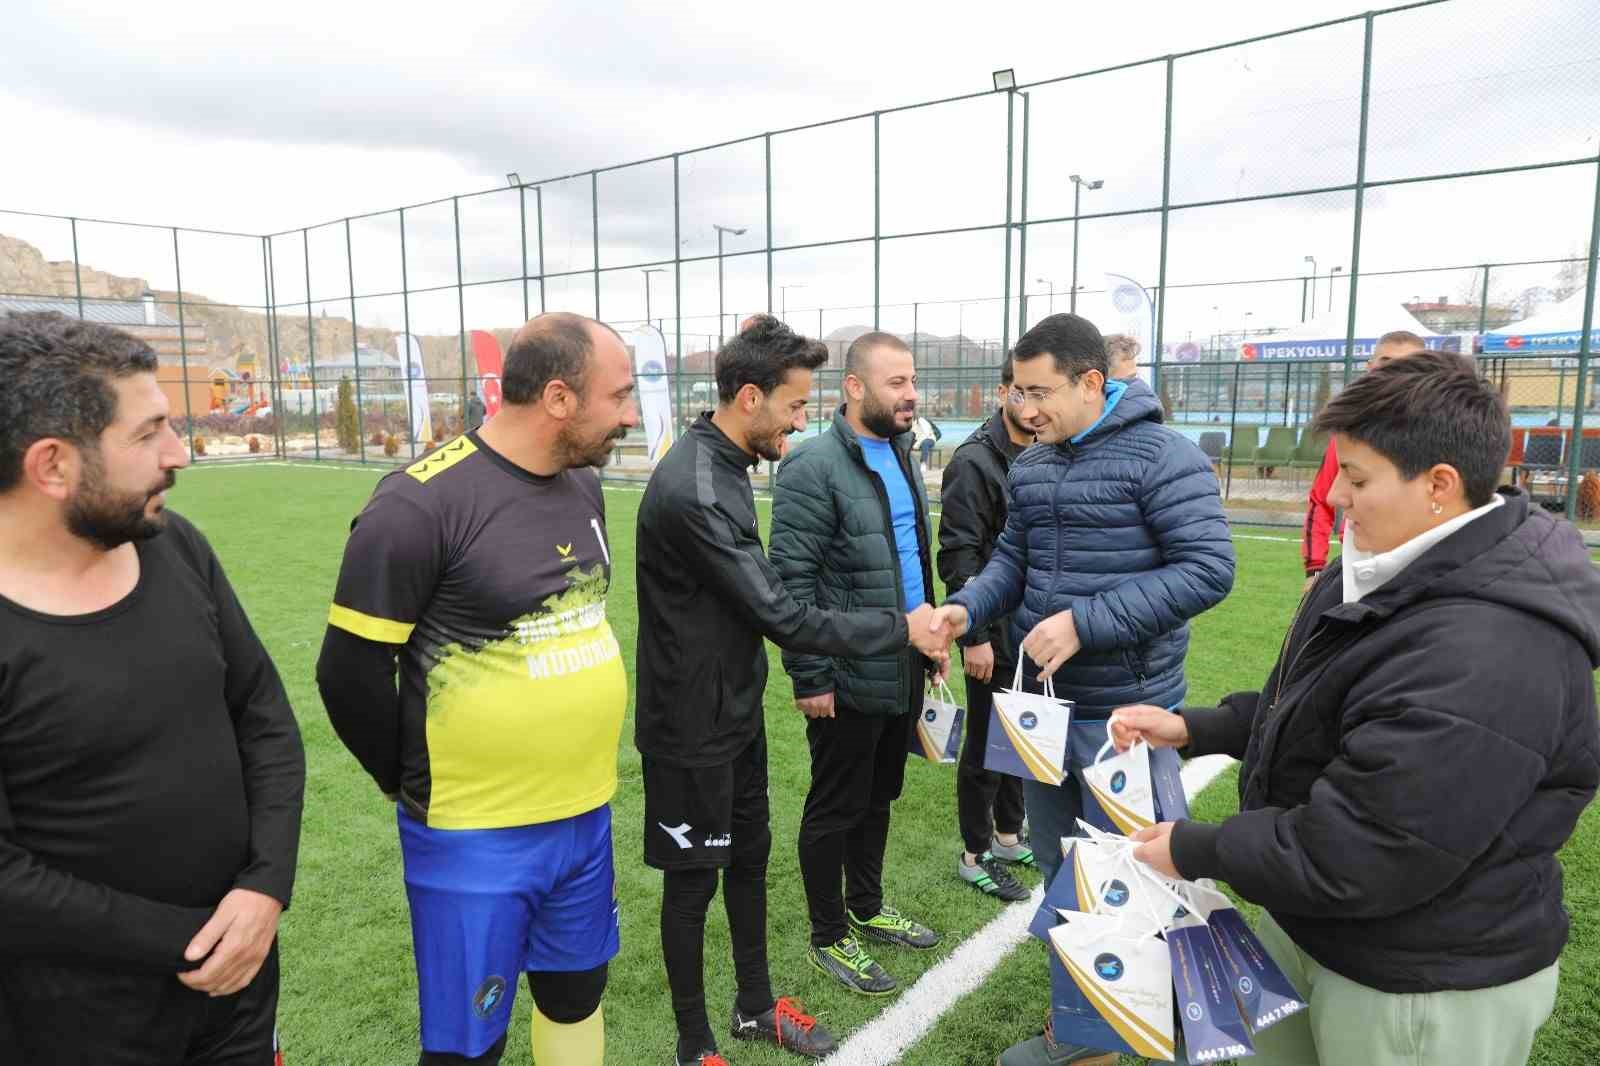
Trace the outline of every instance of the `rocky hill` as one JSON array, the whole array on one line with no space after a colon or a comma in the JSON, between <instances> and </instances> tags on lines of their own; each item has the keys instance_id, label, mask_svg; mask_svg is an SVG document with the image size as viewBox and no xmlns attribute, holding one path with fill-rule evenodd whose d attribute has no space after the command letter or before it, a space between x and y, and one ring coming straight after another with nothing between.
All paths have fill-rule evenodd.
<instances>
[{"instance_id":1,"label":"rocky hill","mask_svg":"<svg viewBox=\"0 0 1600 1066\"><path fill-rule=\"evenodd\" d=\"M206 328L210 352L190 354L194 360L204 360L209 367L234 367L245 352L263 358L268 351L268 318L262 312L212 304L204 295L186 291L184 309L185 323L199 323ZM74 299L77 291L72 261L47 261L39 249L23 240L0 234L0 294ZM278 340L282 356L291 362L305 362L310 335L315 337L316 352L321 356L351 351L351 325L348 317L318 316L308 324L306 317L286 309L278 315ZM152 288L146 279L107 273L84 264L80 268L83 298L99 300L136 300L151 293L168 315L176 316L177 293ZM429 379L447 380L461 375L460 341L456 335L438 336L419 335ZM394 330L361 326L358 341L364 346L394 352ZM505 348L515 325L493 331Z\"/></svg>"}]
</instances>

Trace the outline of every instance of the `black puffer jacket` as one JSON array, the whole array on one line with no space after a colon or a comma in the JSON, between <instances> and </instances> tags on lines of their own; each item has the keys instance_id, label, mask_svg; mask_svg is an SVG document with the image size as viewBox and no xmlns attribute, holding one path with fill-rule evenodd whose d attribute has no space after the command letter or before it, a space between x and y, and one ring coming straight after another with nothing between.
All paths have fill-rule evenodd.
<instances>
[{"instance_id":1,"label":"black puffer jacket","mask_svg":"<svg viewBox=\"0 0 1600 1066\"><path fill-rule=\"evenodd\" d=\"M856 612L866 608L890 608L908 614L922 605L906 603L888 495L881 480L866 463L860 442L840 406L829 429L797 446L780 464L773 493L771 559L794 600L830 611ZM925 681L910 655L858 646L855 654L827 657L786 649L781 659L793 682L796 699L833 692L840 703L864 715L895 716L906 712ZM918 512L917 535L925 596L934 593L925 488L909 461L910 432L895 437L892 442L902 472L912 490Z\"/></svg>"},{"instance_id":2,"label":"black puffer jacket","mask_svg":"<svg viewBox=\"0 0 1600 1066\"><path fill-rule=\"evenodd\" d=\"M984 569L1006 524L1008 511L1008 480L1011 463L1026 447L1013 442L1006 428L1004 411L997 411L992 418L958 446L943 473L940 502L938 570L951 596ZM1017 661L1017 648L1007 616L984 625L975 626L959 640L964 648L990 643L995 657L994 683L1008 686Z\"/></svg>"},{"instance_id":3,"label":"black puffer jacket","mask_svg":"<svg viewBox=\"0 0 1600 1066\"><path fill-rule=\"evenodd\" d=\"M1600 783L1600 742L1593 673L1600 664L1600 578L1575 528L1534 508L1518 490L1504 490L1507 502L1444 539L1359 603L1343 604L1341 565L1328 567L1303 606L1263 692L1233 694L1216 710L1185 709L1194 754L1222 752L1241 756L1241 813L1218 825L1181 822L1172 837L1173 858L1183 876L1226 879L1243 897L1262 904L1306 953L1337 974L1388 993L1488 988L1525 978L1556 961L1568 935L1557 854Z\"/></svg>"}]
</instances>

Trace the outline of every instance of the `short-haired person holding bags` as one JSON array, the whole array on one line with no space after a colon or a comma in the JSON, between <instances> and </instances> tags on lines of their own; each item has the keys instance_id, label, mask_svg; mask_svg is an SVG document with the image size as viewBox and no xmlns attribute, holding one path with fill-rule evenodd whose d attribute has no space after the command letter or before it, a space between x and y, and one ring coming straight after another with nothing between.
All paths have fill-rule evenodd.
<instances>
[{"instance_id":1,"label":"short-haired person holding bags","mask_svg":"<svg viewBox=\"0 0 1600 1066\"><path fill-rule=\"evenodd\" d=\"M1218 824L1164 823L1141 833L1137 857L1171 876L1218 878L1263 907L1261 939L1308 1000L1309 1010L1258 1035L1256 1062L1436 1066L1504 1066L1527 1061L1536 1032L1552 1012L1568 926L1557 854L1600 782L1600 746L1593 673L1600 664L1600 578L1576 529L1536 507L1519 489L1495 489L1509 451L1510 426L1504 401L1460 356L1428 351L1376 369L1348 386L1319 416L1317 428L1333 435L1341 465L1331 498L1349 517L1343 554L1310 588L1262 692L1232 693L1215 709L1120 708L1112 717L1113 739L1240 756L1240 813Z\"/></svg>"}]
</instances>

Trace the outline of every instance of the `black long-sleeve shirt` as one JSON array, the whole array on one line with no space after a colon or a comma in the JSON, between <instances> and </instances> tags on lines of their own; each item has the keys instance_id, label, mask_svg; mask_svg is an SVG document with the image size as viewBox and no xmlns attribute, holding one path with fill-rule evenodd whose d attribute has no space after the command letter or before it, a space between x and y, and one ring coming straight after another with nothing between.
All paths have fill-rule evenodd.
<instances>
[{"instance_id":1,"label":"black long-sleeve shirt","mask_svg":"<svg viewBox=\"0 0 1600 1066\"><path fill-rule=\"evenodd\" d=\"M208 543L190 523L169 510L166 531L137 545L141 574L132 593L105 610L79 616L47 616L0 598L0 964L8 957L56 958L147 972L174 972L191 967L182 952L225 894L236 887L259 891L288 906L295 872L305 773L299 730L274 665L254 632Z\"/></svg>"},{"instance_id":2,"label":"black long-sleeve shirt","mask_svg":"<svg viewBox=\"0 0 1600 1066\"><path fill-rule=\"evenodd\" d=\"M794 599L762 548L748 471L752 460L704 414L655 468L640 505L636 540L639 631L637 660L636 747L649 757L682 766L705 766L727 761L750 744L761 727L768 661L762 646L763 636L785 649L823 655L882 655L905 647L908 641L907 619L893 608L864 608L847 613L826 611Z\"/></svg>"}]
</instances>

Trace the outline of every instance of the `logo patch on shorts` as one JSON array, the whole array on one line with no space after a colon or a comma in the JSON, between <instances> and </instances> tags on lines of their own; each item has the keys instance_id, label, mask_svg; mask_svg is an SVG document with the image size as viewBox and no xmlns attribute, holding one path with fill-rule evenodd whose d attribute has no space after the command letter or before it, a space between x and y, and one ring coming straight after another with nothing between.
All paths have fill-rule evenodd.
<instances>
[{"instance_id":1,"label":"logo patch on shorts","mask_svg":"<svg viewBox=\"0 0 1600 1066\"><path fill-rule=\"evenodd\" d=\"M472 999L473 1012L481 1019L486 1019L492 1015L503 999L506 991L506 980L498 976L490 976L479 986Z\"/></svg>"}]
</instances>

